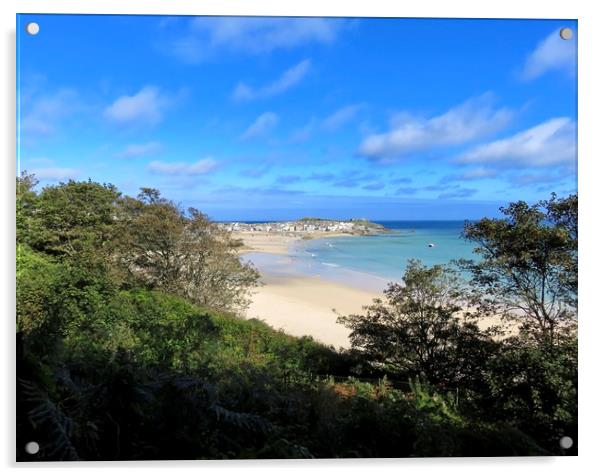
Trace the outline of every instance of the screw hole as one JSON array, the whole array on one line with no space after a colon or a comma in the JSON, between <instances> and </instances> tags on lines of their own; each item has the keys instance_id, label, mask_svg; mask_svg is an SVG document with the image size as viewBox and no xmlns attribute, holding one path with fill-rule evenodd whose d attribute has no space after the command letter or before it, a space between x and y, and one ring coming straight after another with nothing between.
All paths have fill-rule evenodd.
<instances>
[{"instance_id":1,"label":"screw hole","mask_svg":"<svg viewBox=\"0 0 602 476\"><path fill-rule=\"evenodd\" d=\"M25 450L28 454L33 455L37 454L39 452L40 448L39 444L34 441L30 441L32 442L28 442L25 446Z\"/></svg>"},{"instance_id":2,"label":"screw hole","mask_svg":"<svg viewBox=\"0 0 602 476\"><path fill-rule=\"evenodd\" d=\"M559 442L561 448L564 449L569 449L573 446L573 442L572 438L568 436L565 436L561 438Z\"/></svg>"},{"instance_id":3,"label":"screw hole","mask_svg":"<svg viewBox=\"0 0 602 476\"><path fill-rule=\"evenodd\" d=\"M560 37L564 40L568 40L572 39L573 35L573 32L571 28L569 28L565 27L560 30Z\"/></svg>"},{"instance_id":4,"label":"screw hole","mask_svg":"<svg viewBox=\"0 0 602 476\"><path fill-rule=\"evenodd\" d=\"M34 36L38 34L40 30L39 24L35 22L31 22L26 25L26 31L29 35Z\"/></svg>"}]
</instances>

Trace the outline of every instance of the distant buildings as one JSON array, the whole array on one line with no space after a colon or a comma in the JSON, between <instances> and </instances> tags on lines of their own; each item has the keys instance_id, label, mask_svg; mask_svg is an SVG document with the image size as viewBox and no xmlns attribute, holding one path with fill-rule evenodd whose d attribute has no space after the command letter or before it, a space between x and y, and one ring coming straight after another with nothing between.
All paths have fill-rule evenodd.
<instances>
[{"instance_id":1,"label":"distant buildings","mask_svg":"<svg viewBox=\"0 0 602 476\"><path fill-rule=\"evenodd\" d=\"M370 234L380 233L386 229L381 225L364 220L337 221L333 220L311 219L303 219L295 221L256 223L233 222L229 223L222 223L219 225L231 232L238 233L261 232L265 233L288 234L329 233Z\"/></svg>"}]
</instances>

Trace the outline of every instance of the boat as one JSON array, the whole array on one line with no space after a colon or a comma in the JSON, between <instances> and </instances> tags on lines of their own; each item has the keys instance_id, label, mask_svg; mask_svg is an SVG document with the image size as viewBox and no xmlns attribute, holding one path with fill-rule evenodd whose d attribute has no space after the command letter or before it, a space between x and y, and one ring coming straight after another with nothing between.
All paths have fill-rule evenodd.
<instances>
[{"instance_id":1,"label":"boat","mask_svg":"<svg viewBox=\"0 0 602 476\"><path fill-rule=\"evenodd\" d=\"M429 243L428 246L430 248L434 248L436 245L433 243Z\"/></svg>"}]
</instances>

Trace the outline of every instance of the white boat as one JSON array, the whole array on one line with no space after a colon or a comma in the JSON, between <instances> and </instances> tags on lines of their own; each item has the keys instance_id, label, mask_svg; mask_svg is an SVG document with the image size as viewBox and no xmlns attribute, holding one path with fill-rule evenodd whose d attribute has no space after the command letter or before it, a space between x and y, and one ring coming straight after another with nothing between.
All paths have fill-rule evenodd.
<instances>
[{"instance_id":1,"label":"white boat","mask_svg":"<svg viewBox=\"0 0 602 476\"><path fill-rule=\"evenodd\" d=\"M429 243L428 246L430 248L434 248L436 245L433 243Z\"/></svg>"}]
</instances>

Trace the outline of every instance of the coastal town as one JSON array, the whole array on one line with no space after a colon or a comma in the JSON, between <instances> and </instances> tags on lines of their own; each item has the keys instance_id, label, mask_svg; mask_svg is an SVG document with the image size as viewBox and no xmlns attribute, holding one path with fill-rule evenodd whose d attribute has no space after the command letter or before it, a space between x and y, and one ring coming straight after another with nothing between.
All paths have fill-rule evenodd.
<instances>
[{"instance_id":1,"label":"coastal town","mask_svg":"<svg viewBox=\"0 0 602 476\"><path fill-rule=\"evenodd\" d=\"M365 219L354 219L343 221L313 218L304 218L294 221L280 221L260 223L233 222L229 223L222 223L221 226L233 233L263 233L291 235L295 235L332 234L371 235L385 232L386 228L382 225L371 222Z\"/></svg>"}]
</instances>

